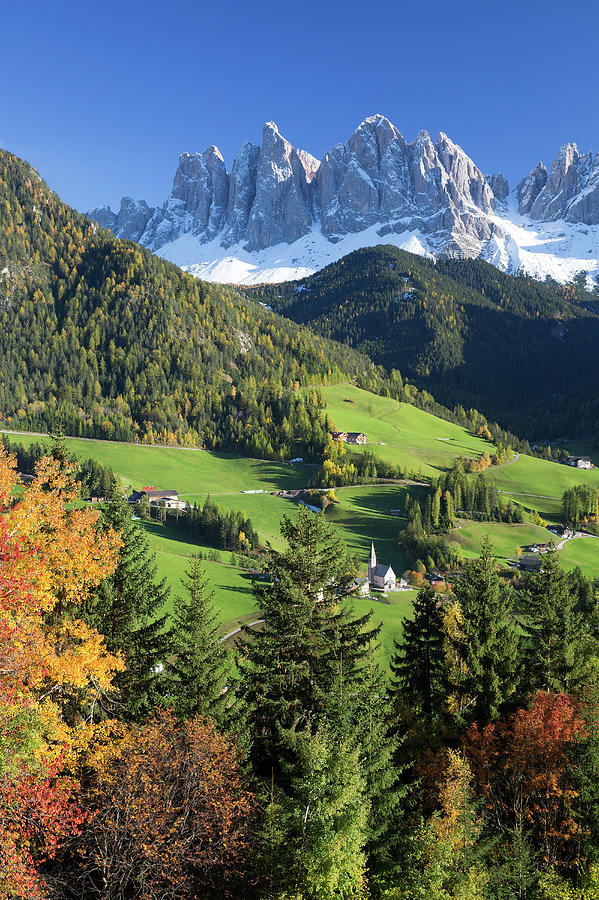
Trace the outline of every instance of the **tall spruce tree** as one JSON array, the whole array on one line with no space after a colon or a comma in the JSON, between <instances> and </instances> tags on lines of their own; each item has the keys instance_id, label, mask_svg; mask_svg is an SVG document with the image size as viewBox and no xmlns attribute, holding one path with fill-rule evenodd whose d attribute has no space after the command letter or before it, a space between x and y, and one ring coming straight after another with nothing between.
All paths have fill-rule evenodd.
<instances>
[{"instance_id":1,"label":"tall spruce tree","mask_svg":"<svg viewBox=\"0 0 599 900\"><path fill-rule=\"evenodd\" d=\"M282 791L273 785L269 799L265 804L265 826L258 840L258 865L272 887L267 896L274 898L295 898L305 900L329 900L364 897L366 858L364 847L369 804L357 749L349 748L333 737L325 726L313 732L308 729L294 733L293 740L295 763L290 770L287 789Z\"/></svg>"},{"instance_id":2,"label":"tall spruce tree","mask_svg":"<svg viewBox=\"0 0 599 900\"><path fill-rule=\"evenodd\" d=\"M486 538L482 541L480 558L467 563L463 574L456 583L454 593L463 614L462 634L455 643L455 651L463 664L460 691L471 699L459 717L458 726L475 722L483 727L499 717L508 704L513 701L518 682L518 649L517 626L512 613L512 591L500 582L491 543Z\"/></svg>"},{"instance_id":3,"label":"tall spruce tree","mask_svg":"<svg viewBox=\"0 0 599 900\"><path fill-rule=\"evenodd\" d=\"M439 596L428 584L419 591L415 600L413 619L404 621L402 641L395 641L395 652L391 661L392 687L413 710L429 724L438 719L442 711L446 691L444 639L445 639L443 612Z\"/></svg>"},{"instance_id":4,"label":"tall spruce tree","mask_svg":"<svg viewBox=\"0 0 599 900\"><path fill-rule=\"evenodd\" d=\"M158 580L156 563L143 530L134 520L130 506L122 497L116 495L102 512L103 522L120 533L123 542L117 567L113 575L103 581L86 602L83 612L87 621L102 633L111 652L123 651L126 669L116 676L115 685L119 692L117 714L128 720L137 720L147 715L162 699L162 670L171 651L171 642L166 628L167 616L163 611L169 594L165 579Z\"/></svg>"},{"instance_id":5,"label":"tall spruce tree","mask_svg":"<svg viewBox=\"0 0 599 900\"><path fill-rule=\"evenodd\" d=\"M213 605L213 594L209 590L200 558L193 556L183 581L184 595L175 594L172 633L172 650L175 658L169 667L169 696L174 702L176 712L184 720L199 714L210 715L221 723L229 698L227 694L227 682L231 667L229 655L220 638L216 612Z\"/></svg>"},{"instance_id":6,"label":"tall spruce tree","mask_svg":"<svg viewBox=\"0 0 599 900\"><path fill-rule=\"evenodd\" d=\"M588 654L591 649L591 641L583 615L576 610L578 597L571 580L561 568L557 551L553 550L542 556L542 567L539 573L527 577L524 604L524 666L525 674L524 687L527 694L539 690L568 693L576 689L584 678Z\"/></svg>"},{"instance_id":7,"label":"tall spruce tree","mask_svg":"<svg viewBox=\"0 0 599 900\"><path fill-rule=\"evenodd\" d=\"M252 737L252 758L256 771L266 779L273 779L277 789L290 797L303 762L298 752L298 735L309 736L325 728L328 736L344 754L355 752L363 778L370 811L364 823L363 843L369 854L369 867L382 880L395 864L396 851L402 835L402 805L404 797L395 760L397 740L389 731L387 694L382 674L371 656L378 630L369 626L370 614L356 618L346 597L352 586L354 568L325 517L301 508L295 520L283 519L282 532L289 546L281 553L273 553L269 565L270 582L255 585L264 624L245 647L245 657L241 661L241 706L247 710L247 725Z\"/></svg>"},{"instance_id":8,"label":"tall spruce tree","mask_svg":"<svg viewBox=\"0 0 599 900\"><path fill-rule=\"evenodd\" d=\"M348 704L354 687L361 679L361 664L379 629L368 628L370 614L355 618L346 599L354 578L354 566L342 547L335 531L322 516L301 507L294 521L285 516L280 529L288 547L282 552L273 551L267 567L268 581L255 584L254 589L264 623L260 630L253 631L240 661L242 696L253 738L253 760L258 772L270 776L272 770L282 774L281 758L290 742L286 733L316 728L324 719L336 717L340 721L338 700L339 692Z\"/></svg>"}]
</instances>

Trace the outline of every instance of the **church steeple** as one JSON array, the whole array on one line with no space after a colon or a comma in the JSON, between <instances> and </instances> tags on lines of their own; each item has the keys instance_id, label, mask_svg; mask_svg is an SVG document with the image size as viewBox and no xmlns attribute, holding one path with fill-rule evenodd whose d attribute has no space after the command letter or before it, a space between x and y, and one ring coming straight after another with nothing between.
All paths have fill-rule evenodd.
<instances>
[{"instance_id":1,"label":"church steeple","mask_svg":"<svg viewBox=\"0 0 599 900\"><path fill-rule=\"evenodd\" d=\"M369 560L368 567L368 576L370 581L372 574L376 568L377 563L376 556L375 548L373 542L371 542L371 547Z\"/></svg>"}]
</instances>

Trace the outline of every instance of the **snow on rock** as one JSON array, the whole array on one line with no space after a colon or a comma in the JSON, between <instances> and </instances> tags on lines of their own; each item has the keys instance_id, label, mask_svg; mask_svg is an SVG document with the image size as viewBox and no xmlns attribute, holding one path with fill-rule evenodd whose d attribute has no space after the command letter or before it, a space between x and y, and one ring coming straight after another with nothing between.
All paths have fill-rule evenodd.
<instances>
[{"instance_id":1,"label":"snow on rock","mask_svg":"<svg viewBox=\"0 0 599 900\"><path fill-rule=\"evenodd\" d=\"M180 157L171 193L162 206L155 209L125 197L117 214L108 207L93 210L89 216L119 236L134 239L205 280L247 284L300 279L360 247L386 243L430 257L482 257L507 272L524 271L541 279L548 275L563 283L582 270L595 277L599 272L599 155L581 154L573 142L561 148L549 171L540 162L511 193L503 175L484 175L462 149L441 132L435 141L423 130L410 144L387 118L379 114L365 119L345 143L336 144L320 161L304 150L297 150L280 133L274 121L264 124L261 146L244 143L229 174L217 147Z\"/></svg>"}]
</instances>

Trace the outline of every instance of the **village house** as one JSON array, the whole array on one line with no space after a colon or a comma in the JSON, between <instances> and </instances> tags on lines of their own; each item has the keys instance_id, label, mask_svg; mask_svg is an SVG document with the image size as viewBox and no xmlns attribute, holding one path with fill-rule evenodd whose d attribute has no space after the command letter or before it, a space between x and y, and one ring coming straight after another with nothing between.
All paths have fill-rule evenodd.
<instances>
[{"instance_id":1,"label":"village house","mask_svg":"<svg viewBox=\"0 0 599 900\"><path fill-rule=\"evenodd\" d=\"M186 505L185 502L180 500L177 490L158 490L153 486L142 487L140 491L133 491L131 495L128 499L130 503L135 503L139 501L144 497L148 499L150 506L159 506L169 509L184 509Z\"/></svg>"},{"instance_id":2,"label":"village house","mask_svg":"<svg viewBox=\"0 0 599 900\"><path fill-rule=\"evenodd\" d=\"M367 437L365 433L335 431L331 433L331 438L336 441L341 441L349 443L362 445L367 443Z\"/></svg>"},{"instance_id":3,"label":"village house","mask_svg":"<svg viewBox=\"0 0 599 900\"><path fill-rule=\"evenodd\" d=\"M575 456L571 455L567 456L565 461L567 465L578 468L583 469L590 469L595 467L589 457Z\"/></svg>"},{"instance_id":4,"label":"village house","mask_svg":"<svg viewBox=\"0 0 599 900\"><path fill-rule=\"evenodd\" d=\"M377 562L374 544L372 541L368 567L368 585L370 589L386 591L385 590L396 591L397 583L396 576L391 566Z\"/></svg>"}]
</instances>

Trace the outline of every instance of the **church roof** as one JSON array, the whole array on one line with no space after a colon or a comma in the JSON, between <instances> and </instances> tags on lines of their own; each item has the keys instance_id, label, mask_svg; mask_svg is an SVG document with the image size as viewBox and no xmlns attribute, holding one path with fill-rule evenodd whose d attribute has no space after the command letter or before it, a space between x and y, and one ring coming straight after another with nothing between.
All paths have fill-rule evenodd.
<instances>
[{"instance_id":1,"label":"church roof","mask_svg":"<svg viewBox=\"0 0 599 900\"><path fill-rule=\"evenodd\" d=\"M372 570L372 576L384 578L389 573L395 576L392 566L380 563Z\"/></svg>"}]
</instances>

